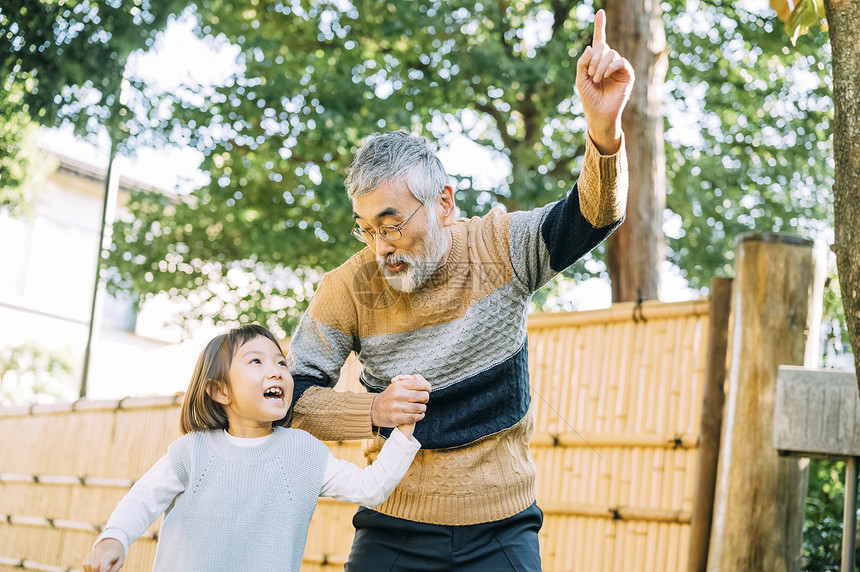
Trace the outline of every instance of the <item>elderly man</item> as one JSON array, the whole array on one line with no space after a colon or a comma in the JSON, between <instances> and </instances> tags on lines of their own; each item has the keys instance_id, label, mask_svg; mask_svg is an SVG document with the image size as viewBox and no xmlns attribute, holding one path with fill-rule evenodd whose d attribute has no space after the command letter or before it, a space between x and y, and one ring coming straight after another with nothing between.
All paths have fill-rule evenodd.
<instances>
[{"instance_id":1,"label":"elderly man","mask_svg":"<svg viewBox=\"0 0 860 572\"><path fill-rule=\"evenodd\" d=\"M565 199L529 212L495 212L468 220L456 218L454 192L442 165L425 140L400 131L371 138L356 154L345 185L354 207L355 236L368 246L324 277L291 342L295 388L295 425L327 440L368 439L364 455L373 462L392 426L420 420L414 432L423 447L405 478L388 500L375 510L360 509L352 521L357 529L347 571L415 570L540 570L538 537L543 515L535 503L535 467L528 450L532 427L527 363L526 312L532 293L603 240L623 220L628 182L620 118L634 81L631 65L605 44L605 14L597 12L594 40L577 63L577 85L588 126L585 162L577 183ZM354 351L363 366L361 381L368 393L333 392L343 361Z\"/></svg>"}]
</instances>

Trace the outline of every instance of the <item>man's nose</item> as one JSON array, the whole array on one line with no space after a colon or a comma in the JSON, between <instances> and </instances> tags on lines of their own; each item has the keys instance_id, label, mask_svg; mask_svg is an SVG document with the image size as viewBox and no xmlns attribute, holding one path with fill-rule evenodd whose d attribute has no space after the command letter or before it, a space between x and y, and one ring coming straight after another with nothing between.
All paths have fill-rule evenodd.
<instances>
[{"instance_id":1,"label":"man's nose","mask_svg":"<svg viewBox=\"0 0 860 572\"><path fill-rule=\"evenodd\" d=\"M375 234L371 247L378 256L382 257L395 251L395 246L390 242L384 238L382 238L379 234Z\"/></svg>"}]
</instances>

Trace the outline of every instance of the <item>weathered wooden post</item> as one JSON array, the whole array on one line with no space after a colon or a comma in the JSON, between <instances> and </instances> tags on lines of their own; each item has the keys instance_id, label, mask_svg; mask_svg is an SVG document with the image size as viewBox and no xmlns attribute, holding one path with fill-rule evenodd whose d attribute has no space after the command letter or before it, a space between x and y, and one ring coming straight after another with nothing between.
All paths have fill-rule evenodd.
<instances>
[{"instance_id":1,"label":"weathered wooden post","mask_svg":"<svg viewBox=\"0 0 860 572\"><path fill-rule=\"evenodd\" d=\"M780 457L773 448L774 402L778 365L803 365L811 304L821 302L812 299L814 275L813 241L789 235L770 233L741 235L737 242L736 274L733 292L733 327L731 335L731 355L707 569L711 572L733 572L742 571L773 572L799 571L807 476L803 459Z\"/></svg>"},{"instance_id":2,"label":"weathered wooden post","mask_svg":"<svg viewBox=\"0 0 860 572\"><path fill-rule=\"evenodd\" d=\"M715 277L712 282L709 309L708 351L706 360L702 412L699 433L699 454L696 484L694 491L691 521L688 572L702 572L706 571L714 501L725 395L726 365L729 323L731 311L732 278Z\"/></svg>"}]
</instances>

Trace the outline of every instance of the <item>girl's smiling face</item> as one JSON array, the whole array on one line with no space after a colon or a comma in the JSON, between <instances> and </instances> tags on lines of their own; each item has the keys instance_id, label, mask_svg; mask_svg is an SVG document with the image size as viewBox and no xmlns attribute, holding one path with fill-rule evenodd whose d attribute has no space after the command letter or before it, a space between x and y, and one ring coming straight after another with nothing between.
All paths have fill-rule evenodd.
<instances>
[{"instance_id":1,"label":"girl's smiling face","mask_svg":"<svg viewBox=\"0 0 860 572\"><path fill-rule=\"evenodd\" d=\"M238 437L258 437L267 435L272 432L272 423L284 418L287 414L292 400L293 380L287 368L287 360L279 347L266 337L256 337L239 347L232 358L229 371L229 387L222 384L213 391L212 398L223 405L229 422L228 433Z\"/></svg>"}]
</instances>

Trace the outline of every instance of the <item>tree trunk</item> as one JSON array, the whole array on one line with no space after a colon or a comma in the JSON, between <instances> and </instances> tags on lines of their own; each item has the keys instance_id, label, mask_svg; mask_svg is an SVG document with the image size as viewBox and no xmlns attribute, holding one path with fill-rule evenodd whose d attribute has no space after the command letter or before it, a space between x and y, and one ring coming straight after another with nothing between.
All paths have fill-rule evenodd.
<instances>
[{"instance_id":1,"label":"tree trunk","mask_svg":"<svg viewBox=\"0 0 860 572\"><path fill-rule=\"evenodd\" d=\"M858 390L860 390L860 42L860 0L824 0L831 42L832 53L833 96L835 107L834 136L835 175L834 190L834 205L835 249L840 288L858 379Z\"/></svg>"},{"instance_id":2,"label":"tree trunk","mask_svg":"<svg viewBox=\"0 0 860 572\"><path fill-rule=\"evenodd\" d=\"M629 163L629 190L626 222L615 231L608 241L608 264L611 281L613 302L635 301L639 298L658 299L660 270L665 257L662 222L665 205L665 166L662 100L664 82L668 64L666 40L662 17L662 5L660 0L608 0L605 7L607 14L607 43L632 63L636 76L633 91L622 118Z\"/></svg>"}]
</instances>

